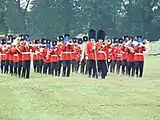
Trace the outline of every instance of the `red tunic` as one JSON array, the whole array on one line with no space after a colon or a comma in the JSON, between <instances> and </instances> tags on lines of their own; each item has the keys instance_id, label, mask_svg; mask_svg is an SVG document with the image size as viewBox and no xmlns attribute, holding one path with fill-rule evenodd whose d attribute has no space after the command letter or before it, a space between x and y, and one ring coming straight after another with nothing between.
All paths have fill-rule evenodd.
<instances>
[{"instance_id":1,"label":"red tunic","mask_svg":"<svg viewBox=\"0 0 160 120\"><path fill-rule=\"evenodd\" d=\"M142 61L143 63L144 59L144 54L143 56L144 51L146 51L145 47L137 45L134 47L135 54L134 59L134 61Z\"/></svg>"},{"instance_id":2,"label":"red tunic","mask_svg":"<svg viewBox=\"0 0 160 120\"><path fill-rule=\"evenodd\" d=\"M134 53L132 53L127 47L126 50L125 49L127 56L127 62L134 62Z\"/></svg>"},{"instance_id":3,"label":"red tunic","mask_svg":"<svg viewBox=\"0 0 160 120\"><path fill-rule=\"evenodd\" d=\"M59 60L57 49L52 49L50 53L50 61L51 63L56 62L60 61Z\"/></svg>"},{"instance_id":4,"label":"red tunic","mask_svg":"<svg viewBox=\"0 0 160 120\"><path fill-rule=\"evenodd\" d=\"M62 49L61 56L62 60L72 60L73 56L72 57L73 54L72 53L74 52L73 45L70 45L64 44L63 43L62 47L61 51Z\"/></svg>"},{"instance_id":5,"label":"red tunic","mask_svg":"<svg viewBox=\"0 0 160 120\"><path fill-rule=\"evenodd\" d=\"M88 60L95 60L95 53L93 49L93 44L95 43L89 42L86 44L86 53L88 56Z\"/></svg>"}]
</instances>

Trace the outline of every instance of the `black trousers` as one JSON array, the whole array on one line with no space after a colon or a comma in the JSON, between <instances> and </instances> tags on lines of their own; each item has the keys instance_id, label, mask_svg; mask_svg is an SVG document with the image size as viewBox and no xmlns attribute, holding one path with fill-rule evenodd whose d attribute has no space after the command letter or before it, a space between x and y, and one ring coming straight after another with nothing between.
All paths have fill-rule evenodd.
<instances>
[{"instance_id":1,"label":"black trousers","mask_svg":"<svg viewBox=\"0 0 160 120\"><path fill-rule=\"evenodd\" d=\"M122 74L125 75L126 74L127 76L127 69L126 71L127 65L127 60L122 60L121 65L122 63Z\"/></svg>"},{"instance_id":2,"label":"black trousers","mask_svg":"<svg viewBox=\"0 0 160 120\"><path fill-rule=\"evenodd\" d=\"M39 70L38 71L39 67L39 60L33 60L33 65L34 71L36 74Z\"/></svg>"},{"instance_id":3,"label":"black trousers","mask_svg":"<svg viewBox=\"0 0 160 120\"><path fill-rule=\"evenodd\" d=\"M77 74L79 70L80 62L78 61L76 61L76 72Z\"/></svg>"},{"instance_id":4,"label":"black trousers","mask_svg":"<svg viewBox=\"0 0 160 120\"><path fill-rule=\"evenodd\" d=\"M57 62L52 62L51 65L51 74L57 76L58 64Z\"/></svg>"},{"instance_id":5,"label":"black trousers","mask_svg":"<svg viewBox=\"0 0 160 120\"><path fill-rule=\"evenodd\" d=\"M58 61L57 66L57 76L59 77L61 73L62 61Z\"/></svg>"},{"instance_id":6,"label":"black trousers","mask_svg":"<svg viewBox=\"0 0 160 120\"><path fill-rule=\"evenodd\" d=\"M88 60L87 63L88 66L86 67L88 67L89 79L91 76L94 77L98 78L98 71L96 65L96 61L94 60ZM93 70L93 75L92 73Z\"/></svg>"},{"instance_id":7,"label":"black trousers","mask_svg":"<svg viewBox=\"0 0 160 120\"><path fill-rule=\"evenodd\" d=\"M116 60L112 60L111 63L110 67L110 71L111 73L115 73L115 68L117 60L116 62Z\"/></svg>"},{"instance_id":8,"label":"black trousers","mask_svg":"<svg viewBox=\"0 0 160 120\"><path fill-rule=\"evenodd\" d=\"M22 64L22 69L23 67L22 72L22 77L28 79L29 79L30 75L30 65L31 61L29 60L25 60L27 61L23 61Z\"/></svg>"},{"instance_id":9,"label":"black trousers","mask_svg":"<svg viewBox=\"0 0 160 120\"><path fill-rule=\"evenodd\" d=\"M72 60L71 63L72 61L71 65L72 63L72 72L75 72L76 70L76 60Z\"/></svg>"},{"instance_id":10,"label":"black trousers","mask_svg":"<svg viewBox=\"0 0 160 120\"><path fill-rule=\"evenodd\" d=\"M70 77L70 72L71 64L71 60L64 60L62 61L63 65L63 71L62 76L65 77L66 75L67 72L67 77Z\"/></svg>"},{"instance_id":11,"label":"black trousers","mask_svg":"<svg viewBox=\"0 0 160 120\"><path fill-rule=\"evenodd\" d=\"M19 61L17 65L18 69L18 76L19 78L23 76L21 75L22 71L22 61Z\"/></svg>"},{"instance_id":12,"label":"black trousers","mask_svg":"<svg viewBox=\"0 0 160 120\"><path fill-rule=\"evenodd\" d=\"M9 72L12 76L13 74L13 61L9 61Z\"/></svg>"},{"instance_id":13,"label":"black trousers","mask_svg":"<svg viewBox=\"0 0 160 120\"><path fill-rule=\"evenodd\" d=\"M5 68L4 73L8 74L9 70L9 60L5 60Z\"/></svg>"},{"instance_id":14,"label":"black trousers","mask_svg":"<svg viewBox=\"0 0 160 120\"><path fill-rule=\"evenodd\" d=\"M118 60L116 64L116 73L119 74L120 73L121 61L122 60Z\"/></svg>"},{"instance_id":15,"label":"black trousers","mask_svg":"<svg viewBox=\"0 0 160 120\"><path fill-rule=\"evenodd\" d=\"M1 63L1 73L4 73L5 65L5 60L2 60Z\"/></svg>"},{"instance_id":16,"label":"black trousers","mask_svg":"<svg viewBox=\"0 0 160 120\"><path fill-rule=\"evenodd\" d=\"M37 72L41 74L42 73L42 69L44 65L43 60L38 60L38 65Z\"/></svg>"},{"instance_id":17,"label":"black trousers","mask_svg":"<svg viewBox=\"0 0 160 120\"><path fill-rule=\"evenodd\" d=\"M85 69L86 61L84 58L81 62L80 71L81 74L84 74Z\"/></svg>"},{"instance_id":18,"label":"black trousers","mask_svg":"<svg viewBox=\"0 0 160 120\"><path fill-rule=\"evenodd\" d=\"M45 74L48 75L46 74L51 75L51 64L49 63L44 63L43 75L44 74Z\"/></svg>"},{"instance_id":19,"label":"black trousers","mask_svg":"<svg viewBox=\"0 0 160 120\"><path fill-rule=\"evenodd\" d=\"M102 79L105 79L105 77L108 71L107 69L107 65L106 60L98 60L97 62L100 74Z\"/></svg>"},{"instance_id":20,"label":"black trousers","mask_svg":"<svg viewBox=\"0 0 160 120\"><path fill-rule=\"evenodd\" d=\"M135 75L135 63L133 62L127 62L127 69L128 75L134 77Z\"/></svg>"},{"instance_id":21,"label":"black trousers","mask_svg":"<svg viewBox=\"0 0 160 120\"><path fill-rule=\"evenodd\" d=\"M17 70L18 66L18 62L13 62L13 69L14 73L13 71L14 75L17 75L18 71L17 72L18 68Z\"/></svg>"},{"instance_id":22,"label":"black trousers","mask_svg":"<svg viewBox=\"0 0 160 120\"><path fill-rule=\"evenodd\" d=\"M137 77L142 77L143 75L144 62L142 61L136 61L135 64L135 73Z\"/></svg>"}]
</instances>

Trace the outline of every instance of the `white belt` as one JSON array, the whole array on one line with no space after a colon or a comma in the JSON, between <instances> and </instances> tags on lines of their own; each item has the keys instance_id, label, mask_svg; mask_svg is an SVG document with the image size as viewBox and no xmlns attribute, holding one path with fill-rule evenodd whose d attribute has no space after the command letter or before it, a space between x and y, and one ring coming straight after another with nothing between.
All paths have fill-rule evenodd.
<instances>
[{"instance_id":1,"label":"white belt","mask_svg":"<svg viewBox=\"0 0 160 120\"><path fill-rule=\"evenodd\" d=\"M31 54L31 52L22 52L22 54Z\"/></svg>"},{"instance_id":2,"label":"white belt","mask_svg":"<svg viewBox=\"0 0 160 120\"><path fill-rule=\"evenodd\" d=\"M135 55L145 55L142 53L135 53Z\"/></svg>"},{"instance_id":3,"label":"white belt","mask_svg":"<svg viewBox=\"0 0 160 120\"><path fill-rule=\"evenodd\" d=\"M7 54L0 54L0 55L5 56Z\"/></svg>"},{"instance_id":4,"label":"white belt","mask_svg":"<svg viewBox=\"0 0 160 120\"><path fill-rule=\"evenodd\" d=\"M57 58L57 55L50 55L52 56L56 56Z\"/></svg>"},{"instance_id":5,"label":"white belt","mask_svg":"<svg viewBox=\"0 0 160 120\"><path fill-rule=\"evenodd\" d=\"M14 56L18 56L18 54L14 54Z\"/></svg>"},{"instance_id":6,"label":"white belt","mask_svg":"<svg viewBox=\"0 0 160 120\"><path fill-rule=\"evenodd\" d=\"M124 54L125 54L125 52L121 52Z\"/></svg>"},{"instance_id":7,"label":"white belt","mask_svg":"<svg viewBox=\"0 0 160 120\"><path fill-rule=\"evenodd\" d=\"M123 54L118 54L116 55L121 56Z\"/></svg>"},{"instance_id":8,"label":"white belt","mask_svg":"<svg viewBox=\"0 0 160 120\"><path fill-rule=\"evenodd\" d=\"M61 52L65 54L71 53L70 54L75 52Z\"/></svg>"},{"instance_id":9,"label":"white belt","mask_svg":"<svg viewBox=\"0 0 160 120\"><path fill-rule=\"evenodd\" d=\"M106 54L104 51L98 51L98 53L101 53Z\"/></svg>"}]
</instances>

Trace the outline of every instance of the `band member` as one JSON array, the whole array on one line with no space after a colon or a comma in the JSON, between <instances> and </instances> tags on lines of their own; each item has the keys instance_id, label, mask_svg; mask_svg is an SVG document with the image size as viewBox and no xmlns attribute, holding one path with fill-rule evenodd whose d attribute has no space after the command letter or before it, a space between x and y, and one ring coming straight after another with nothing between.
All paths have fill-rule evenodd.
<instances>
[{"instance_id":1,"label":"band member","mask_svg":"<svg viewBox=\"0 0 160 120\"><path fill-rule=\"evenodd\" d=\"M110 53L111 60L110 71L111 73L115 73L116 61L117 63L116 58L117 48L118 42L118 38L114 38L114 42L113 40L114 44L113 42Z\"/></svg>"},{"instance_id":2,"label":"band member","mask_svg":"<svg viewBox=\"0 0 160 120\"><path fill-rule=\"evenodd\" d=\"M73 38L72 40L73 44L74 48L73 46L74 52L70 54L73 54L71 55L72 57L72 72L75 72L76 70L76 50L77 44L76 46L77 40L77 38Z\"/></svg>"},{"instance_id":3,"label":"band member","mask_svg":"<svg viewBox=\"0 0 160 120\"><path fill-rule=\"evenodd\" d=\"M6 43L6 39L2 39L1 41L1 45L2 45L0 48L0 56L1 60L0 58L1 62L1 73L4 73L5 65L5 57L6 55L4 50L5 50Z\"/></svg>"},{"instance_id":4,"label":"band member","mask_svg":"<svg viewBox=\"0 0 160 120\"><path fill-rule=\"evenodd\" d=\"M39 72L39 56L38 52L34 52L33 55L33 64L34 72L37 73ZM38 51L39 47L38 49L39 41L39 39L35 40L35 45L33 47L35 51Z\"/></svg>"},{"instance_id":5,"label":"band member","mask_svg":"<svg viewBox=\"0 0 160 120\"><path fill-rule=\"evenodd\" d=\"M44 65L43 74L47 74L45 75L49 74L50 76L51 72L50 60L50 56L51 46L50 44L47 44L46 48L44 48L43 53L43 59Z\"/></svg>"},{"instance_id":6,"label":"band member","mask_svg":"<svg viewBox=\"0 0 160 120\"><path fill-rule=\"evenodd\" d=\"M22 78L24 78L29 79L30 75L30 71L31 57L31 49L33 49L31 45L30 44L30 39L28 35L25 35L25 39L26 41L20 46L19 50L22 55Z\"/></svg>"},{"instance_id":7,"label":"band member","mask_svg":"<svg viewBox=\"0 0 160 120\"><path fill-rule=\"evenodd\" d=\"M96 49L96 40L95 42L96 38L96 31L92 29L90 30L89 31L89 41L86 46L86 54L88 58L87 60L87 64L89 76L89 78L94 77L98 78L98 68L97 64ZM92 75L92 71L93 69L93 73Z\"/></svg>"},{"instance_id":8,"label":"band member","mask_svg":"<svg viewBox=\"0 0 160 120\"><path fill-rule=\"evenodd\" d=\"M57 69L57 76L60 77L62 64L62 56L61 55L63 43L64 37L63 36L59 36L57 39L58 42L56 47L58 56Z\"/></svg>"},{"instance_id":9,"label":"band member","mask_svg":"<svg viewBox=\"0 0 160 120\"><path fill-rule=\"evenodd\" d=\"M88 69L87 65L86 54L86 45L88 41L88 37L86 36L84 36L83 39L82 47L82 51L81 60L80 59L81 64L80 73L85 74L83 73L87 74ZM86 68L86 69L85 70L85 68Z\"/></svg>"},{"instance_id":10,"label":"band member","mask_svg":"<svg viewBox=\"0 0 160 120\"><path fill-rule=\"evenodd\" d=\"M52 49L50 53L50 57L51 69L51 73L53 76L57 76L57 71L58 73L57 69L58 71L58 65L57 67L59 58L58 56L58 52L56 47L57 45L57 41L52 41Z\"/></svg>"},{"instance_id":11,"label":"band member","mask_svg":"<svg viewBox=\"0 0 160 120\"><path fill-rule=\"evenodd\" d=\"M62 76L64 77L68 76L66 77L70 77L70 70L71 66L72 54L74 51L73 47L74 47L71 41L69 41L69 37L70 35L69 34L65 34L64 39L64 43L61 50L62 50L61 56L62 55L63 70Z\"/></svg>"},{"instance_id":12,"label":"band member","mask_svg":"<svg viewBox=\"0 0 160 120\"><path fill-rule=\"evenodd\" d=\"M105 36L105 32L103 30L99 30L97 33L97 38L99 42L96 44L97 53L96 56L97 56L98 70L100 74L102 79L105 79L105 77L107 73L107 62L106 64L107 57L106 50L107 52L106 47L107 49L105 42L104 43Z\"/></svg>"},{"instance_id":13,"label":"band member","mask_svg":"<svg viewBox=\"0 0 160 120\"><path fill-rule=\"evenodd\" d=\"M146 47L145 46L147 43L147 41L145 40L142 41L142 37L140 37L142 36L138 37L138 44L134 46L135 56L134 55L135 67L135 71L136 77L142 77L143 75L144 60L144 52L146 51Z\"/></svg>"},{"instance_id":14,"label":"band member","mask_svg":"<svg viewBox=\"0 0 160 120\"><path fill-rule=\"evenodd\" d=\"M129 76L130 78L130 76L134 77L135 73L135 69L134 58L134 51L133 47L134 47L131 40L130 39L127 43L126 49L127 59L127 73ZM131 73L131 71L132 71L132 72Z\"/></svg>"},{"instance_id":15,"label":"band member","mask_svg":"<svg viewBox=\"0 0 160 120\"><path fill-rule=\"evenodd\" d=\"M16 48L17 43L18 45L17 41L14 41L12 45L12 49L13 59L13 69L14 73L12 73L16 76L17 76L18 70L18 52Z\"/></svg>"},{"instance_id":16,"label":"band member","mask_svg":"<svg viewBox=\"0 0 160 120\"><path fill-rule=\"evenodd\" d=\"M126 49L125 46L125 42L123 38L123 42L120 46L120 50L122 55L121 58L121 63L122 67L121 72L122 70L122 75L128 74L127 73L127 57L125 49Z\"/></svg>"},{"instance_id":17,"label":"band member","mask_svg":"<svg viewBox=\"0 0 160 120\"><path fill-rule=\"evenodd\" d=\"M116 59L117 63L116 61L116 72L119 76L121 64L122 55L121 52L121 45L123 41L120 37L119 39L119 43L117 48Z\"/></svg>"},{"instance_id":18,"label":"band member","mask_svg":"<svg viewBox=\"0 0 160 120\"><path fill-rule=\"evenodd\" d=\"M81 56L82 52L80 45L82 45L83 41L82 39L78 39L78 44L76 44L76 51L75 49L76 57L75 55L76 63L76 73L78 73L79 69Z\"/></svg>"}]
</instances>

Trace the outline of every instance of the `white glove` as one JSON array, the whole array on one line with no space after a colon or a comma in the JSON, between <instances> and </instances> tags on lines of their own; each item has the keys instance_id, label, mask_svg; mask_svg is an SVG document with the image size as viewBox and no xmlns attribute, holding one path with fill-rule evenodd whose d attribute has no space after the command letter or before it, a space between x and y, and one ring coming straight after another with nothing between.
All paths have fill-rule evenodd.
<instances>
[{"instance_id":1,"label":"white glove","mask_svg":"<svg viewBox=\"0 0 160 120\"><path fill-rule=\"evenodd\" d=\"M96 46L93 46L92 49L95 50L96 48Z\"/></svg>"},{"instance_id":2,"label":"white glove","mask_svg":"<svg viewBox=\"0 0 160 120\"><path fill-rule=\"evenodd\" d=\"M87 59L85 60L88 60L88 56L84 57Z\"/></svg>"}]
</instances>

